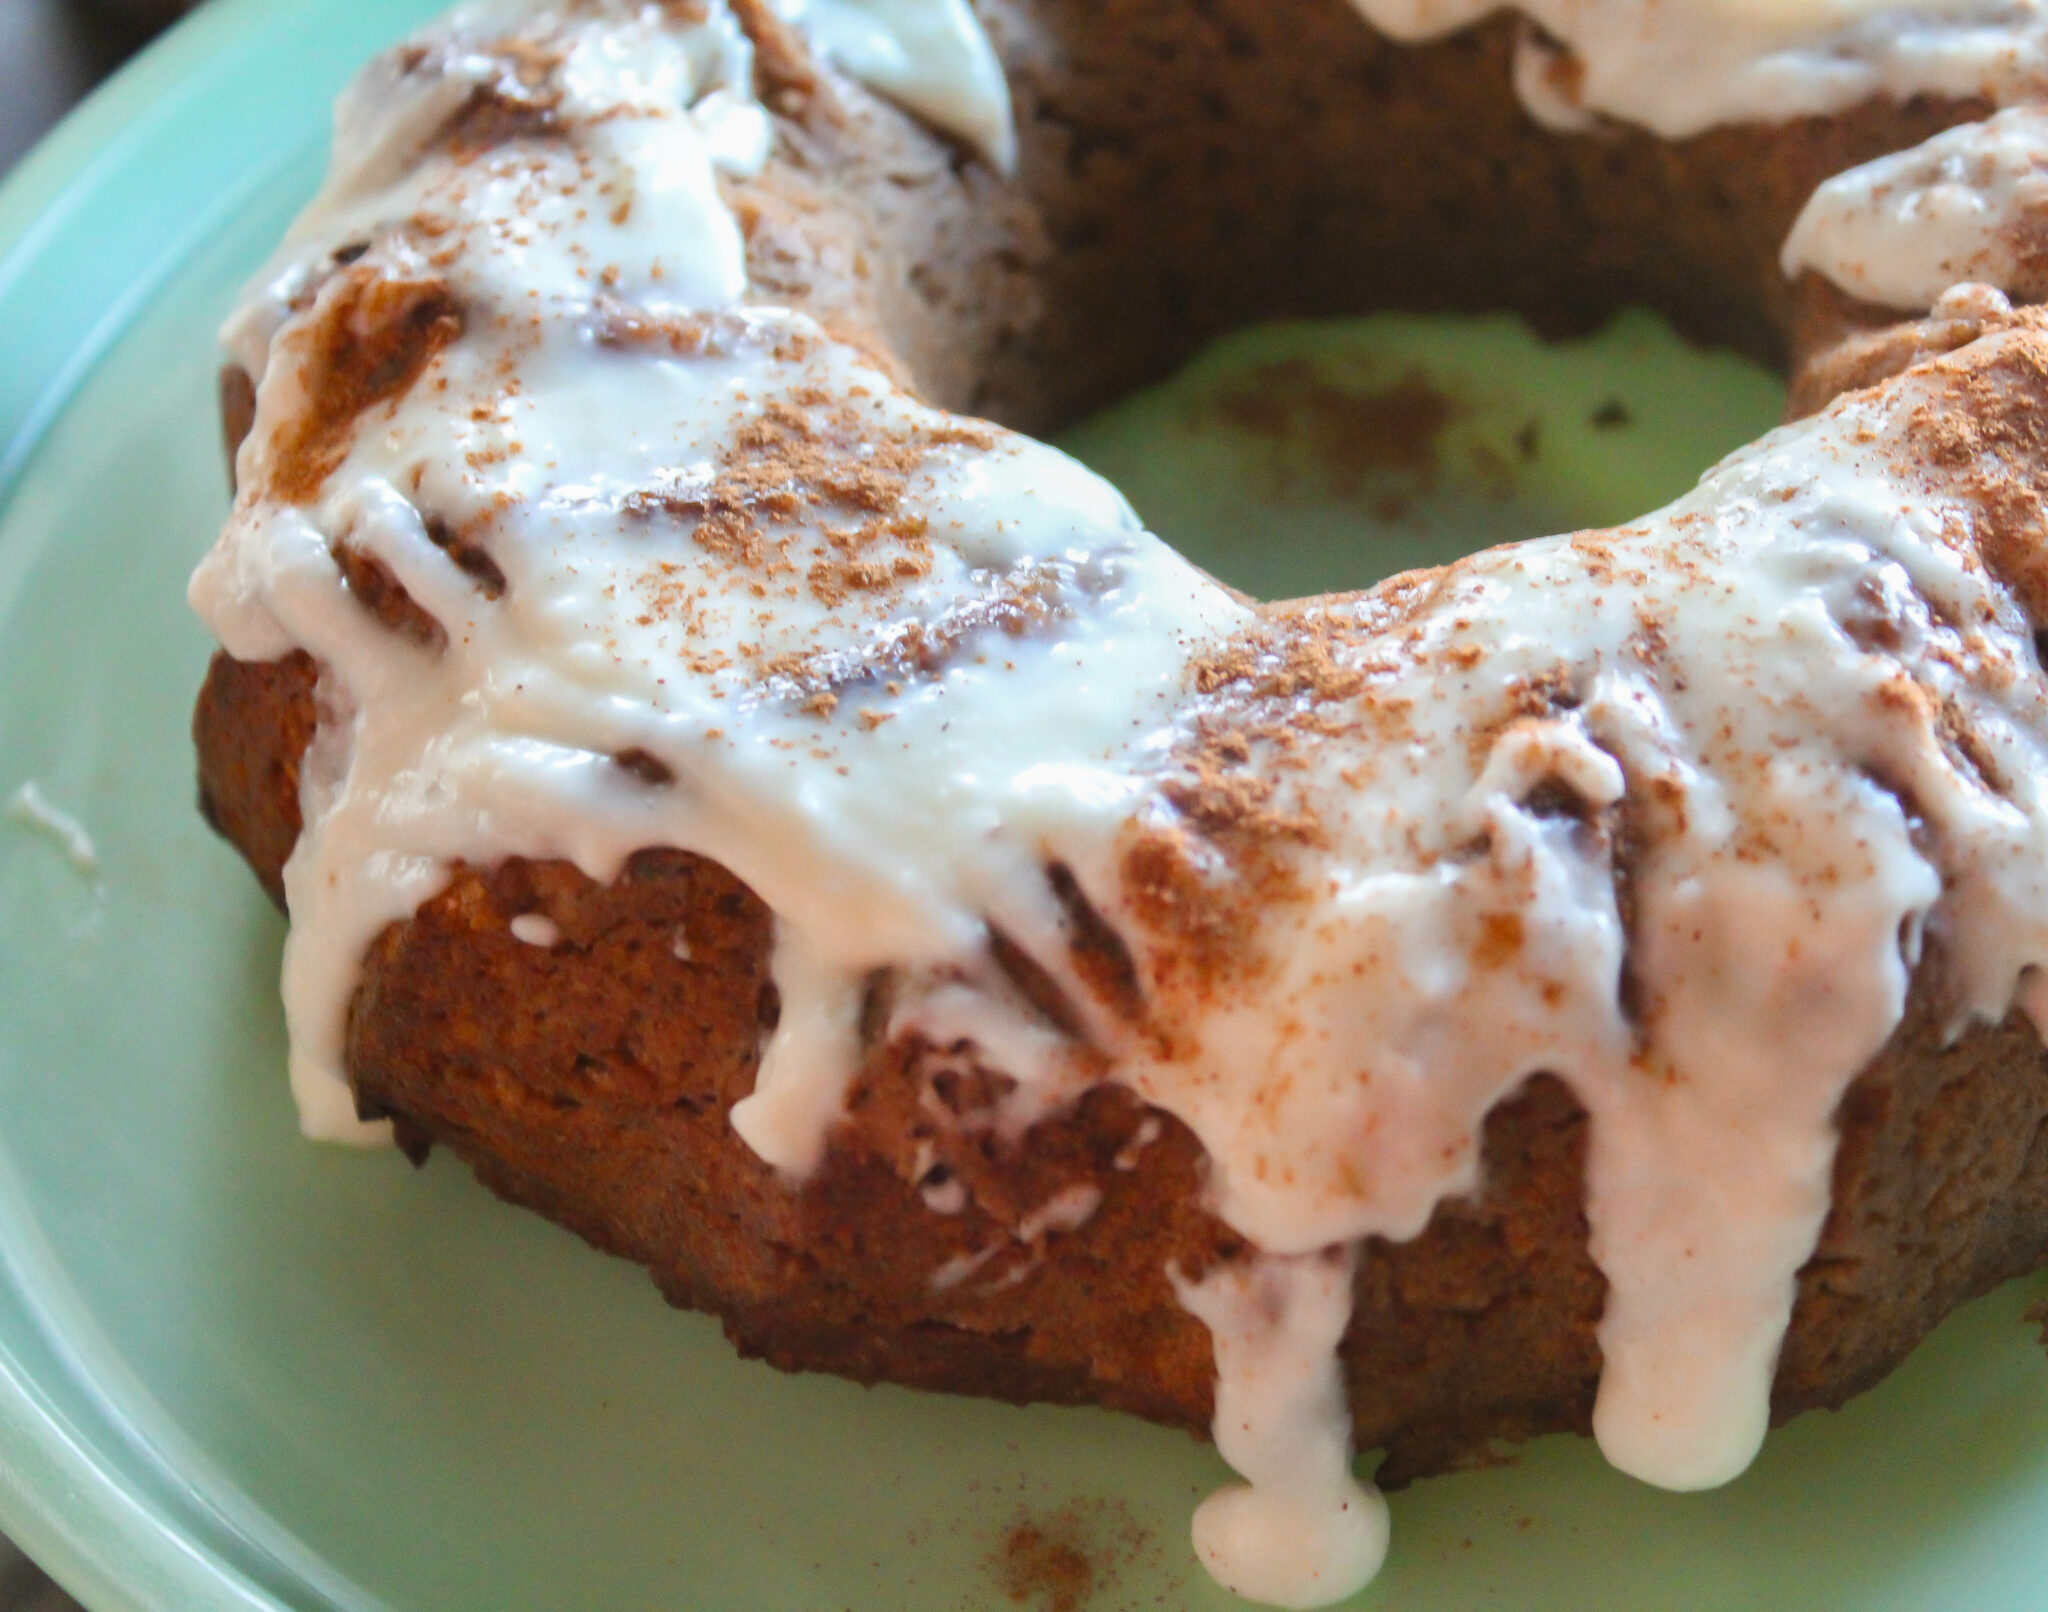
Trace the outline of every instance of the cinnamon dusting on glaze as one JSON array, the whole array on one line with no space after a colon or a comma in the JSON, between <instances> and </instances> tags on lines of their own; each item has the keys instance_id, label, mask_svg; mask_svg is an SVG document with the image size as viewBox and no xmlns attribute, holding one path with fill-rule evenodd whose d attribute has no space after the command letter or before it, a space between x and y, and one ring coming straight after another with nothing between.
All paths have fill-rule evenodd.
<instances>
[{"instance_id":1,"label":"cinnamon dusting on glaze","mask_svg":"<svg viewBox=\"0 0 2048 1612\"><path fill-rule=\"evenodd\" d=\"M439 279L401 279L374 269L351 267L324 294L317 319L307 331L301 374L307 400L270 448L269 495L287 503L311 503L346 456L358 419L373 408L404 396L438 353L462 334L463 320L447 284Z\"/></svg>"}]
</instances>

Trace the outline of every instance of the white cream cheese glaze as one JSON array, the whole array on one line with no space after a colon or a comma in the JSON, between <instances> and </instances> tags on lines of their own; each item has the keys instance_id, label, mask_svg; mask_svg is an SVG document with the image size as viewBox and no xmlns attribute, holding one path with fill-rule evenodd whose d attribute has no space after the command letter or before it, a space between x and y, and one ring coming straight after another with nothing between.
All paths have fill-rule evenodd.
<instances>
[{"instance_id":1,"label":"white cream cheese glaze","mask_svg":"<svg viewBox=\"0 0 2048 1612\"><path fill-rule=\"evenodd\" d=\"M1294 1256L1266 1255L1215 1270L1198 1283L1172 1272L1177 1295L1213 1334L1218 1373L1214 1433L1219 1453L1248 1480L1212 1494L1197 1510L1191 1532L1198 1557L1224 1587L1255 1601L1285 1608L1315 1608L1348 1598L1377 1575L1388 1546L1390 1526L1385 1498L1353 1478L1350 1415L1336 1352L1350 1319L1355 1252L1348 1246L1332 1251Z\"/></svg>"},{"instance_id":2,"label":"white cream cheese glaze","mask_svg":"<svg viewBox=\"0 0 2048 1612\"><path fill-rule=\"evenodd\" d=\"M1917 468L1906 435L1924 381L1784 429L1716 468L1693 495L1630 528L1516 546L1356 599L1257 614L1143 531L1112 488L1046 446L924 408L800 312L744 306L745 256L718 181L764 164L773 130L751 94L748 41L716 0L693 22L651 3L472 6L369 72L342 104L331 180L226 328L229 350L260 384L234 514L191 584L194 604L238 657L309 650L319 666L320 729L305 761L284 981L295 1091L309 1135L366 1141L342 1068L346 1016L364 950L468 862L562 857L603 881L639 846L676 845L723 862L773 909L781 1015L734 1128L794 1180L819 1160L857 1062L863 981L885 968L899 981L888 1035L971 1042L1018 1081L1000 1120L1014 1138L1107 1074L1191 1126L1210 1156L1214 1206L1256 1252L1176 1287L1216 1342L1219 1449L1251 1482L1202 1508L1196 1542L1219 1579L1284 1605L1320 1605L1369 1578L1384 1547L1384 1511L1353 1477L1339 1359L1358 1239L1414 1237L1446 1196L1477 1190L1484 1117L1538 1071L1565 1079L1591 1114L1587 1197L1594 1258L1609 1280L1596 1434L1617 1466L1672 1488L1725 1482L1757 1449L1796 1277L1825 1217L1839 1097L1898 1024L1923 934L1940 938L1962 1018L2000 1018L2048 954L2048 710L2027 622L1972 556L1973 494ZM308 485L306 424L336 331L372 334L381 296L443 321L418 377L351 420ZM1129 946L1140 1002L1098 998L1078 966L1055 866ZM1070 995L1081 1033L1046 1022L994 955L998 931ZM369 562L424 615L398 631L351 591ZM1085 1222L1096 1201L1059 1198L1036 1231ZM1192 897L1192 925L1160 916L1160 879ZM922 38L907 0L876 3L900 39ZM1974 734L1973 763L1942 742L1954 722Z\"/></svg>"},{"instance_id":3,"label":"white cream cheese glaze","mask_svg":"<svg viewBox=\"0 0 2048 1612\"><path fill-rule=\"evenodd\" d=\"M1907 310L1929 309L1948 289L1962 283L1982 283L2028 299L2048 293L2048 238L2041 220L2048 217L2048 109L2031 106L2007 109L1986 120L1950 129L1913 148L1859 166L1823 182L1798 216L1782 250L1782 264L1788 276L1811 270L1866 302Z\"/></svg>"},{"instance_id":4,"label":"white cream cheese glaze","mask_svg":"<svg viewBox=\"0 0 2048 1612\"><path fill-rule=\"evenodd\" d=\"M1668 138L1685 138L1717 125L1834 113L1875 97L1927 94L2010 102L2036 98L2048 83L2048 9L2033 0L1538 0L1351 0L1370 21L1393 37L1410 40L1437 38L1497 12L1514 10L1535 24L1518 49L1516 82L1532 115L1554 128L1584 128L1600 115L1640 126Z\"/></svg>"},{"instance_id":5,"label":"white cream cheese glaze","mask_svg":"<svg viewBox=\"0 0 2048 1612\"><path fill-rule=\"evenodd\" d=\"M37 782L31 778L18 786L5 802L6 815L12 820L40 833L61 852L72 870L85 880L97 882L102 871L98 850L90 834L77 818L52 802Z\"/></svg>"},{"instance_id":6,"label":"white cream cheese glaze","mask_svg":"<svg viewBox=\"0 0 2048 1612\"><path fill-rule=\"evenodd\" d=\"M1010 172L1016 158L1016 137L1006 77L986 34L966 0L776 0L781 14L807 29L817 49L834 64L941 128L969 142L1003 172Z\"/></svg>"}]
</instances>

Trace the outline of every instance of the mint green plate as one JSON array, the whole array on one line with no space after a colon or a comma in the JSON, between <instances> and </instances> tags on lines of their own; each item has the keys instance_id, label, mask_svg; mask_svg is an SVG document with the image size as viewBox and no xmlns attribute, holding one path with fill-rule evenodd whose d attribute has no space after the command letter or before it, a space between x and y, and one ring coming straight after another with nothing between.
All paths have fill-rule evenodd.
<instances>
[{"instance_id":1,"label":"mint green plate","mask_svg":"<svg viewBox=\"0 0 2048 1612\"><path fill-rule=\"evenodd\" d=\"M640 1273L490 1199L457 1166L316 1149L295 1136L273 982L281 924L193 811L186 712L209 646L182 606L182 581L225 507L212 415L212 325L318 175L328 101L355 61L428 11L434 0L219 0L111 83L0 190L0 801L30 780L92 836L96 868L20 815L0 816L0 1522L93 1608L395 1608L415 1612L829 1612L1235 1607L1188 1560L1187 1513L1224 1470L1196 1441L1104 1414L1011 1408L781 1375L733 1359L711 1321L668 1311ZM1634 513L1770 418L1775 395L1749 371L1684 353L1639 319L1574 352L1542 349L1504 320L1458 328L1400 321L1248 334L1197 364L1194 376L1077 429L1072 443L1125 480L1138 504L1237 581L1272 588L1350 582L1443 548L1446 522L1485 537ZM1776 1436L1752 1473L1714 1496L1663 1496L1607 1472L1582 1441L1545 1440L1512 1466L1422 1486L1396 1497L1393 1563L1360 1604L1405 1609L2022 1609L2048 1601L2048 1365L2018 1317L2037 1287L2022 1283L1959 1315L1878 1393ZM1418 374L1452 400L1428 462L1317 460L1319 410L1354 421L1418 403ZM1245 399L1244 378L1310 399L1277 427ZM1063 1601L1045 1558L1086 1560L1093 1586Z\"/></svg>"}]
</instances>

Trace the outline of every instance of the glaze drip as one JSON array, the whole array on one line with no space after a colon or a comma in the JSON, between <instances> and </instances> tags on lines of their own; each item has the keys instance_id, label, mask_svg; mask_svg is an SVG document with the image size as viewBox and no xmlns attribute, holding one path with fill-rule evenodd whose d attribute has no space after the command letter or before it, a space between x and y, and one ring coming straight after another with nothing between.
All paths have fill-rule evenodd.
<instances>
[{"instance_id":1,"label":"glaze drip","mask_svg":"<svg viewBox=\"0 0 2048 1612\"><path fill-rule=\"evenodd\" d=\"M1385 1499L1352 1477L1348 1411L1336 1353L1350 1316L1354 1251L1345 1249L1297 1256L1264 1255L1212 1271L1198 1282L1172 1272L1180 1301L1210 1329L1218 1370L1215 1434L1218 1450L1249 1482L1221 1489L1198 1507L1192 1530L1197 1555L1224 1586L1257 1602L1288 1608L1317 1608L1349 1597L1376 1576L1388 1548L1389 1522Z\"/></svg>"}]
</instances>

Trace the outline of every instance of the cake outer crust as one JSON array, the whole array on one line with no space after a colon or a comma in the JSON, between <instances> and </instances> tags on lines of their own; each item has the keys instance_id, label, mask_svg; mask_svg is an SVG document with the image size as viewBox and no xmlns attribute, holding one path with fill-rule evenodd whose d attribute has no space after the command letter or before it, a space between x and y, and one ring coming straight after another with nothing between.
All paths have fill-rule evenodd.
<instances>
[{"instance_id":1,"label":"cake outer crust","mask_svg":"<svg viewBox=\"0 0 2048 1612\"><path fill-rule=\"evenodd\" d=\"M392 1115L407 1147L448 1146L493 1190L648 1268L671 1302L719 1315L737 1348L781 1367L1008 1399L1098 1404L1205 1432L1215 1375L1208 1331L1174 1298L1167 1267L1197 1268L1238 1248L1236 1236L1198 1207L1202 1157L1190 1132L1109 1086L1002 1155L950 1150L971 1201L958 1215L933 1214L911 1174L918 1079L897 1049L881 1049L865 1069L822 1173L794 1191L747 1149L729 1125L730 1106L750 1091L765 1018L773 1014L767 909L717 865L679 851L648 849L608 887L559 862L461 870L446 891L383 935L368 958L350 1023L349 1062L366 1111ZM2048 1261L2048 1057L2024 1020L1974 1028L1946 1046L1928 1006L1937 965L1929 962L1910 1017L1844 1102L1832 1211L1800 1286L1773 1393L1773 1420L1840 1404L1885 1376L1956 1305ZM1369 1241L1360 1262L1344 1356L1360 1448L1385 1447L1382 1485L1459 1467L1500 1441L1589 1428L1601 1358L1595 1334L1606 1284L1586 1253L1582 1204L1585 1115L1561 1082L1540 1076L1487 1121L1482 1194L1445 1204L1414 1242ZM210 668L195 727L204 793L267 888L298 825L295 755L314 712L311 662L245 663L220 654ZM1103 1203L1086 1225L1028 1249L1012 1235L1031 1207L1078 1183L1100 1187ZM949 1293L933 1291L933 1271L1005 1241L1016 1250ZM513 916L545 914L564 938L545 950L513 938ZM1127 1170L1116 1165L1148 1116L1162 1131ZM990 1292L1008 1270L1041 1261L1031 1278Z\"/></svg>"}]
</instances>

